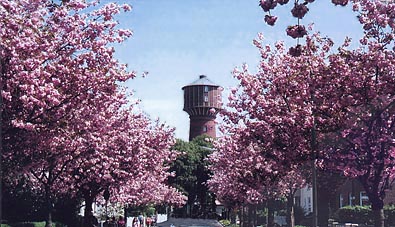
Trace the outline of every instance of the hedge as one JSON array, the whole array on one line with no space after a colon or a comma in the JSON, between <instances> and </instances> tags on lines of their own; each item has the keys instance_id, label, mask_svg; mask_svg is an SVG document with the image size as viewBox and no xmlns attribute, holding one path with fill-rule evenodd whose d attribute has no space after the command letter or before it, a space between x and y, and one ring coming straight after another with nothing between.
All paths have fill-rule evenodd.
<instances>
[{"instance_id":1,"label":"hedge","mask_svg":"<svg viewBox=\"0 0 395 227\"><path fill-rule=\"evenodd\" d=\"M339 223L351 223L368 225L372 225L374 222L372 212L370 206L347 206L340 208L336 213L336 215ZM385 220L386 226L389 226L389 224L394 225L395 221L395 206L385 206L384 208Z\"/></svg>"},{"instance_id":2,"label":"hedge","mask_svg":"<svg viewBox=\"0 0 395 227\"><path fill-rule=\"evenodd\" d=\"M5 225L7 224L1 224L1 227L45 227L45 221L41 222L24 222L12 223ZM61 223L57 222L54 222L53 225L55 227L64 227L65 225Z\"/></svg>"}]
</instances>

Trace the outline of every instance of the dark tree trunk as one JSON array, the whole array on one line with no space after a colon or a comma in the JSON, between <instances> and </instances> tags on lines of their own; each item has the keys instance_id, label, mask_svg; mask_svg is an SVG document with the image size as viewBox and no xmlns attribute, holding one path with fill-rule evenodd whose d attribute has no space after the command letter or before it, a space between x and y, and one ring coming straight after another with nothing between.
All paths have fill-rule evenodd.
<instances>
[{"instance_id":1,"label":"dark tree trunk","mask_svg":"<svg viewBox=\"0 0 395 227\"><path fill-rule=\"evenodd\" d=\"M295 225L294 207L294 194L292 191L287 197L287 214L286 218L287 226L290 227L294 227Z\"/></svg>"},{"instance_id":2,"label":"dark tree trunk","mask_svg":"<svg viewBox=\"0 0 395 227\"><path fill-rule=\"evenodd\" d=\"M331 193L329 193L320 188L318 188L319 201L317 205L318 205L318 226L328 226L328 222L330 210L330 202L329 200L331 196Z\"/></svg>"},{"instance_id":3,"label":"dark tree trunk","mask_svg":"<svg viewBox=\"0 0 395 227\"><path fill-rule=\"evenodd\" d=\"M243 227L252 227L256 226L254 222L254 218L255 212L254 205L247 205L243 208L244 212L243 222Z\"/></svg>"},{"instance_id":4,"label":"dark tree trunk","mask_svg":"<svg viewBox=\"0 0 395 227\"><path fill-rule=\"evenodd\" d=\"M46 208L47 212L46 217L46 222L45 227L52 227L52 221L53 203L49 185L46 185L45 188L45 192Z\"/></svg>"},{"instance_id":5,"label":"dark tree trunk","mask_svg":"<svg viewBox=\"0 0 395 227\"><path fill-rule=\"evenodd\" d=\"M47 214L45 227L52 227L52 210L53 209L49 210Z\"/></svg>"},{"instance_id":6,"label":"dark tree trunk","mask_svg":"<svg viewBox=\"0 0 395 227\"><path fill-rule=\"evenodd\" d=\"M384 202L378 198L369 198L372 204L372 210L374 221L374 227L384 227L384 211L383 206L384 208Z\"/></svg>"},{"instance_id":7,"label":"dark tree trunk","mask_svg":"<svg viewBox=\"0 0 395 227\"><path fill-rule=\"evenodd\" d=\"M245 227L245 209L244 205L242 205L240 210L239 213L239 219L240 227Z\"/></svg>"},{"instance_id":8,"label":"dark tree trunk","mask_svg":"<svg viewBox=\"0 0 395 227\"><path fill-rule=\"evenodd\" d=\"M334 171L324 170L320 169L317 173L317 192L319 200L317 202L318 220L318 225L323 227L328 226L328 220L331 215L331 205L332 205L335 211L338 207L335 201L337 200L338 192L341 185L343 185L346 179L341 173ZM331 200L333 203L331 204Z\"/></svg>"},{"instance_id":9,"label":"dark tree trunk","mask_svg":"<svg viewBox=\"0 0 395 227\"><path fill-rule=\"evenodd\" d=\"M374 219L374 226L377 227L384 227L384 209L380 209L378 210L372 210Z\"/></svg>"},{"instance_id":10,"label":"dark tree trunk","mask_svg":"<svg viewBox=\"0 0 395 227\"><path fill-rule=\"evenodd\" d=\"M236 208L232 208L230 211L230 220L231 224L236 224L236 219L237 213L235 209Z\"/></svg>"},{"instance_id":11,"label":"dark tree trunk","mask_svg":"<svg viewBox=\"0 0 395 227\"><path fill-rule=\"evenodd\" d=\"M382 192L380 194L379 179L377 175L373 180L366 175L359 177L359 181L363 186L368 196L371 206L374 222L374 227L384 227L384 200L385 194L386 193Z\"/></svg>"},{"instance_id":12,"label":"dark tree trunk","mask_svg":"<svg viewBox=\"0 0 395 227\"><path fill-rule=\"evenodd\" d=\"M93 197L90 195L85 195L84 198L85 202L84 215L83 223L83 227L93 227L91 226L95 223L93 221L95 217L93 215L92 207L93 201Z\"/></svg>"},{"instance_id":13,"label":"dark tree trunk","mask_svg":"<svg viewBox=\"0 0 395 227\"><path fill-rule=\"evenodd\" d=\"M267 202L267 210L268 208L267 216L268 214L267 219L267 227L274 227L274 206L275 200L273 199L269 199Z\"/></svg>"}]
</instances>

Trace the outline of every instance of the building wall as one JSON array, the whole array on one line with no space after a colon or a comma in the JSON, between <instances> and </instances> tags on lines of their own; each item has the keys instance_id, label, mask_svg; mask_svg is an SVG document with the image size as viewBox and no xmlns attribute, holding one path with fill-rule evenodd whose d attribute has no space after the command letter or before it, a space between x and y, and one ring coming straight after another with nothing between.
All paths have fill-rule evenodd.
<instances>
[{"instance_id":1,"label":"building wall","mask_svg":"<svg viewBox=\"0 0 395 227\"><path fill-rule=\"evenodd\" d=\"M297 191L296 196L295 194L296 205L302 207L305 213L306 214L313 212L313 203L312 192L312 188L308 186L305 186Z\"/></svg>"},{"instance_id":2,"label":"building wall","mask_svg":"<svg viewBox=\"0 0 395 227\"><path fill-rule=\"evenodd\" d=\"M218 110L221 106L220 101L221 93L218 87L213 86L201 85L196 85L194 86L190 86L184 87L184 110L189 113L187 114L193 115L200 114L195 112L195 109L204 107L208 110L211 108L218 108ZM206 113L209 114L211 113Z\"/></svg>"},{"instance_id":3,"label":"building wall","mask_svg":"<svg viewBox=\"0 0 395 227\"><path fill-rule=\"evenodd\" d=\"M338 197L339 207L347 206L368 205L369 205L369 203L368 198L362 185L356 180L352 180L350 179L345 182L340 188ZM391 204L395 204L395 188L392 188L386 192L386 196L384 200L384 204L387 205Z\"/></svg>"},{"instance_id":4,"label":"building wall","mask_svg":"<svg viewBox=\"0 0 395 227\"><path fill-rule=\"evenodd\" d=\"M221 92L218 86L202 85L194 85L192 86L187 86L183 88L184 92L184 110L189 114L190 118L190 122L189 139L190 141L194 138L200 135L207 135L214 138L216 137L216 126L215 121L216 115L218 111L221 107Z\"/></svg>"},{"instance_id":5,"label":"building wall","mask_svg":"<svg viewBox=\"0 0 395 227\"><path fill-rule=\"evenodd\" d=\"M200 135L207 135L214 138L216 137L216 131L215 116L190 116L190 122L189 139L190 141L194 138Z\"/></svg>"}]
</instances>

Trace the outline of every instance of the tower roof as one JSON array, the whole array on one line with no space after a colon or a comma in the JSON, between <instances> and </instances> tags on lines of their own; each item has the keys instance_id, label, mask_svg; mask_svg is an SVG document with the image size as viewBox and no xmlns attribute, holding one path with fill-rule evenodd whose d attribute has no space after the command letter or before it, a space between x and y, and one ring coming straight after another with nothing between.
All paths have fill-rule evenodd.
<instances>
[{"instance_id":1,"label":"tower roof","mask_svg":"<svg viewBox=\"0 0 395 227\"><path fill-rule=\"evenodd\" d=\"M190 84L187 85L182 88L184 89L186 87L190 86L205 85L219 87L219 85L215 84L215 83L208 79L206 75L200 75L198 80L195 81Z\"/></svg>"}]
</instances>

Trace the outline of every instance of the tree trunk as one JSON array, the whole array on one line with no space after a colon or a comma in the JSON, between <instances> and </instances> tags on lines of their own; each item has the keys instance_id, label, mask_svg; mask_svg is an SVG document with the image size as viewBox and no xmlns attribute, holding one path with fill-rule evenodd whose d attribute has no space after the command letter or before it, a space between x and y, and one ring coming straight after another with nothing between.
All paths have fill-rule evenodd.
<instances>
[{"instance_id":1,"label":"tree trunk","mask_svg":"<svg viewBox=\"0 0 395 227\"><path fill-rule=\"evenodd\" d=\"M48 210L46 221L45 227L52 227L52 209L50 210Z\"/></svg>"},{"instance_id":2,"label":"tree trunk","mask_svg":"<svg viewBox=\"0 0 395 227\"><path fill-rule=\"evenodd\" d=\"M245 223L244 225L245 220L245 216L244 212L245 214L245 209L244 205L242 205L239 212L239 223L240 227L245 227Z\"/></svg>"},{"instance_id":3,"label":"tree trunk","mask_svg":"<svg viewBox=\"0 0 395 227\"><path fill-rule=\"evenodd\" d=\"M230 220L231 224L236 224L236 221L237 213L235 209L236 208L231 208L230 213Z\"/></svg>"},{"instance_id":4,"label":"tree trunk","mask_svg":"<svg viewBox=\"0 0 395 227\"><path fill-rule=\"evenodd\" d=\"M84 197L85 203L84 214L83 227L92 227L94 218L96 218L93 216L92 207L93 201L93 197L89 195L85 195Z\"/></svg>"},{"instance_id":5,"label":"tree trunk","mask_svg":"<svg viewBox=\"0 0 395 227\"><path fill-rule=\"evenodd\" d=\"M371 203L372 212L373 214L374 223L374 227L384 227L384 209L383 211L384 206L384 202L382 198L380 198L377 194L379 193L369 193L368 191L368 196Z\"/></svg>"},{"instance_id":6,"label":"tree trunk","mask_svg":"<svg viewBox=\"0 0 395 227\"><path fill-rule=\"evenodd\" d=\"M45 188L45 192L46 208L47 212L46 217L46 222L45 227L52 227L52 220L53 204L53 200L52 202L50 191L51 191L49 185L46 185Z\"/></svg>"},{"instance_id":7,"label":"tree trunk","mask_svg":"<svg viewBox=\"0 0 395 227\"><path fill-rule=\"evenodd\" d=\"M212 193L211 200L211 210L212 216L208 218L214 218L216 217L215 213L216 215L216 196L213 194Z\"/></svg>"},{"instance_id":8,"label":"tree trunk","mask_svg":"<svg viewBox=\"0 0 395 227\"><path fill-rule=\"evenodd\" d=\"M329 193L322 188L318 188L319 202L317 205L318 211L318 226L328 226L328 222L330 210L329 203L330 205L330 199L336 199L336 196L335 198L331 198L331 193Z\"/></svg>"},{"instance_id":9,"label":"tree trunk","mask_svg":"<svg viewBox=\"0 0 395 227\"><path fill-rule=\"evenodd\" d=\"M246 208L247 209L246 216L247 216L246 219L246 225L244 226L248 227L252 227L256 226L254 224L254 205L247 205Z\"/></svg>"},{"instance_id":10,"label":"tree trunk","mask_svg":"<svg viewBox=\"0 0 395 227\"><path fill-rule=\"evenodd\" d=\"M267 210L268 208L267 216L268 214L267 219L267 227L274 227L274 204L275 200L273 199L269 199L267 202Z\"/></svg>"},{"instance_id":11,"label":"tree trunk","mask_svg":"<svg viewBox=\"0 0 395 227\"><path fill-rule=\"evenodd\" d=\"M294 227L295 225L294 207L294 193L292 192L291 191L287 197L287 214L286 218L287 224L288 227Z\"/></svg>"},{"instance_id":12,"label":"tree trunk","mask_svg":"<svg viewBox=\"0 0 395 227\"><path fill-rule=\"evenodd\" d=\"M384 227L384 210L383 208L379 209L374 209L372 205L372 210L374 221L374 227Z\"/></svg>"}]
</instances>

